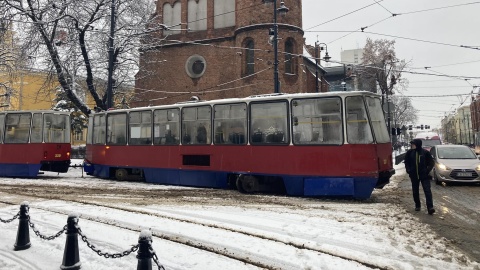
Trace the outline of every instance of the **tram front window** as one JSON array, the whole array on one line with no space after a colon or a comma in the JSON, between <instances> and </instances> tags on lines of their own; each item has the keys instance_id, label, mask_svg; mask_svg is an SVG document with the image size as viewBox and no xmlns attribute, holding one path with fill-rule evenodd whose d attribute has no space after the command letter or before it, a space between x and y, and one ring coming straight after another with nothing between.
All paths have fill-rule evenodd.
<instances>
[{"instance_id":1,"label":"tram front window","mask_svg":"<svg viewBox=\"0 0 480 270\"><path fill-rule=\"evenodd\" d=\"M386 125L386 123L383 112L380 98L366 97L367 105L369 112L373 129L377 143L386 143L390 142L390 139Z\"/></svg>"},{"instance_id":2,"label":"tram front window","mask_svg":"<svg viewBox=\"0 0 480 270\"><path fill-rule=\"evenodd\" d=\"M347 139L348 143L353 144L366 144L373 143L373 138L369 121L364 101L362 96L357 96L353 97L346 97L347 129Z\"/></svg>"},{"instance_id":3,"label":"tram front window","mask_svg":"<svg viewBox=\"0 0 480 270\"><path fill-rule=\"evenodd\" d=\"M44 141L52 143L70 143L70 125L69 116L67 115L48 114L44 114Z\"/></svg>"}]
</instances>

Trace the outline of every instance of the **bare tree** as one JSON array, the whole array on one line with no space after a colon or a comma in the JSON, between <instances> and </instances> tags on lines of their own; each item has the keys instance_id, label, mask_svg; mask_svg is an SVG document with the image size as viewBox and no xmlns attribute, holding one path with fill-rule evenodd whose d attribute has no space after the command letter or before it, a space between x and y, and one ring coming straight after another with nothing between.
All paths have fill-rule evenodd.
<instances>
[{"instance_id":1,"label":"bare tree","mask_svg":"<svg viewBox=\"0 0 480 270\"><path fill-rule=\"evenodd\" d=\"M418 110L413 107L410 97L395 95L391 99L392 103L394 104L394 108L393 115L394 120L393 120L397 127L407 126L408 124L416 122L418 118L417 114Z\"/></svg>"},{"instance_id":2,"label":"bare tree","mask_svg":"<svg viewBox=\"0 0 480 270\"><path fill-rule=\"evenodd\" d=\"M22 51L15 45L19 42L14 38L11 20L11 15L3 2L0 2L0 79L0 96L3 100L1 107L5 107L8 106L10 98L12 95L16 94L12 86L15 79L16 71L23 60L22 55L23 57Z\"/></svg>"},{"instance_id":3,"label":"bare tree","mask_svg":"<svg viewBox=\"0 0 480 270\"><path fill-rule=\"evenodd\" d=\"M19 28L23 29L22 34L23 46L29 54L35 57L35 64L54 73L68 100L83 113L88 115L90 110L82 96L85 91L90 95L98 108L106 110L106 81L108 77L108 42L110 35L110 16L111 0L2 0L8 9L15 12ZM116 16L116 27L114 35L114 69L115 87L125 84L133 85L134 75L138 69L138 50L143 34L149 30L144 27L154 18L150 15L154 7L153 1L145 0L116 0L115 4ZM81 77L86 83L77 83Z\"/></svg>"},{"instance_id":4,"label":"bare tree","mask_svg":"<svg viewBox=\"0 0 480 270\"><path fill-rule=\"evenodd\" d=\"M367 82L364 83L373 82L379 85L381 95L393 95L395 89L401 89L403 83L407 82L401 78L402 71L407 65L405 61L397 58L394 47L395 41L391 41L382 39L378 40L373 40L368 37L364 50L363 58L364 70L359 79Z\"/></svg>"}]
</instances>

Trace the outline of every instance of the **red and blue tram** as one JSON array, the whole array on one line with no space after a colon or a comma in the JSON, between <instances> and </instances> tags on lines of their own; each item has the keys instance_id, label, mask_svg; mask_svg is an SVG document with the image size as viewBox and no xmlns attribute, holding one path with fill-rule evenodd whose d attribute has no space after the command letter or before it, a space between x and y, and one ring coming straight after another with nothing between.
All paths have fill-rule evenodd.
<instances>
[{"instance_id":1,"label":"red and blue tram","mask_svg":"<svg viewBox=\"0 0 480 270\"><path fill-rule=\"evenodd\" d=\"M70 133L70 117L68 112L50 111L8 111L4 112L0 112L0 176L13 177L36 177L40 171L67 172L70 164L70 154L71 150Z\"/></svg>"},{"instance_id":2,"label":"red and blue tram","mask_svg":"<svg viewBox=\"0 0 480 270\"><path fill-rule=\"evenodd\" d=\"M392 162L392 148L382 109L380 96L369 92L352 92L309 93L295 94L275 94L242 98L187 102L170 105L118 110L95 113L90 115L84 168L87 173L101 178L115 178L119 180L143 179L147 182L174 185L219 188L233 187L243 192L282 192L294 196L344 196L362 199L369 198L374 188L382 188L394 173Z\"/></svg>"}]
</instances>

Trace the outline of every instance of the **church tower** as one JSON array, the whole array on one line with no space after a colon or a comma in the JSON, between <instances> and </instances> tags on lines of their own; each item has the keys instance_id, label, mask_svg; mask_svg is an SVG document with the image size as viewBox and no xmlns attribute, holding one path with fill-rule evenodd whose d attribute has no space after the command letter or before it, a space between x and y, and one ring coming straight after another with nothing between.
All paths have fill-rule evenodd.
<instances>
[{"instance_id":1,"label":"church tower","mask_svg":"<svg viewBox=\"0 0 480 270\"><path fill-rule=\"evenodd\" d=\"M140 106L168 104L187 100L194 95L206 100L221 98L244 97L252 95L274 93L274 51L270 35L274 25L274 3L266 3L262 0L157 0L156 5L156 14L157 22L148 27L158 27L150 36L144 39L140 60L140 69L136 76L136 99L132 101L132 106ZM304 71L302 58L304 41L302 26L302 0L287 0L283 3L290 9L285 16L277 15L278 35L278 70L280 85L279 92L285 93L312 92L305 89L307 79ZM277 9L282 5L277 0Z\"/></svg>"}]
</instances>

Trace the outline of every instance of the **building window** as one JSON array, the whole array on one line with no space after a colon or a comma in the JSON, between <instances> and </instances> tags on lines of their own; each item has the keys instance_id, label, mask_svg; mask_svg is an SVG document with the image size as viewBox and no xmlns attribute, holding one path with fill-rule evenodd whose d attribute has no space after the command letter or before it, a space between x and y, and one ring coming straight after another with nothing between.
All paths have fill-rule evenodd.
<instances>
[{"instance_id":1,"label":"building window","mask_svg":"<svg viewBox=\"0 0 480 270\"><path fill-rule=\"evenodd\" d=\"M245 51L245 69L244 75L249 75L254 74L255 70L254 55L255 51L254 50L254 41L251 39L250 39L246 41L245 46L246 50Z\"/></svg>"},{"instance_id":2,"label":"building window","mask_svg":"<svg viewBox=\"0 0 480 270\"><path fill-rule=\"evenodd\" d=\"M188 3L188 27L190 31L194 31L205 30L207 29L207 0L189 0Z\"/></svg>"},{"instance_id":3,"label":"building window","mask_svg":"<svg viewBox=\"0 0 480 270\"><path fill-rule=\"evenodd\" d=\"M77 141L81 141L85 140L83 138L83 132L79 132L77 130L74 134L74 140Z\"/></svg>"},{"instance_id":4,"label":"building window","mask_svg":"<svg viewBox=\"0 0 480 270\"><path fill-rule=\"evenodd\" d=\"M290 39L288 39L285 43L285 73L290 74L295 74L294 65L294 63L295 59L293 55L294 51L294 44L292 40Z\"/></svg>"},{"instance_id":5,"label":"building window","mask_svg":"<svg viewBox=\"0 0 480 270\"><path fill-rule=\"evenodd\" d=\"M167 25L169 28L169 30L164 30L164 35L167 35L176 34L180 33L181 27L181 3L182 2L178 1L172 5L168 3L164 4L163 7L163 24Z\"/></svg>"},{"instance_id":6,"label":"building window","mask_svg":"<svg viewBox=\"0 0 480 270\"><path fill-rule=\"evenodd\" d=\"M203 56L197 55L192 55L192 56L188 58L185 65L186 73L192 78L197 78L201 77L204 73L206 69L206 61Z\"/></svg>"},{"instance_id":7,"label":"building window","mask_svg":"<svg viewBox=\"0 0 480 270\"><path fill-rule=\"evenodd\" d=\"M215 0L214 3L214 28L216 29L228 27L233 26L235 26L235 0Z\"/></svg>"}]
</instances>

